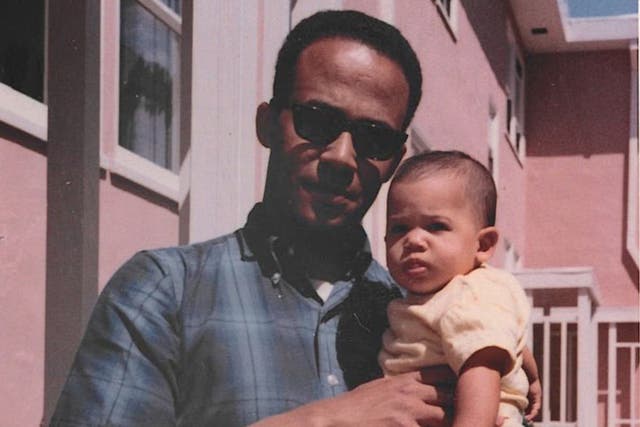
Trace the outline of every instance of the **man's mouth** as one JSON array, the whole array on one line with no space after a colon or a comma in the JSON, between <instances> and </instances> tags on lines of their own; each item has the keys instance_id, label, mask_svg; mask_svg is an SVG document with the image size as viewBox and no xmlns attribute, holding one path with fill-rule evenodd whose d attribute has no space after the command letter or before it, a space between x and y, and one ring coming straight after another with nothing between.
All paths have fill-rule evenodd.
<instances>
[{"instance_id":1,"label":"man's mouth","mask_svg":"<svg viewBox=\"0 0 640 427\"><path fill-rule=\"evenodd\" d=\"M353 195L351 194L343 188L339 188L324 184L312 182L303 182L301 185L304 190L311 195L314 201L325 204L338 205L346 204L354 199Z\"/></svg>"}]
</instances>

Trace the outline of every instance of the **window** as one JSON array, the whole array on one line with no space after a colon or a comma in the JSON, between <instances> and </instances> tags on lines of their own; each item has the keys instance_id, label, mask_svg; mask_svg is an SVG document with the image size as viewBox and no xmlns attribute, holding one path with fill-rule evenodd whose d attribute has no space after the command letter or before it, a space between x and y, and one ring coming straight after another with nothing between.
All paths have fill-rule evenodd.
<instances>
[{"instance_id":1,"label":"window","mask_svg":"<svg viewBox=\"0 0 640 427\"><path fill-rule=\"evenodd\" d=\"M509 26L508 31L510 46L509 50L507 83L506 87L507 95L506 117L507 135L512 147L515 152L518 159L522 161L525 155L525 139L524 135L525 113L525 72L524 63L521 57L511 28Z\"/></svg>"},{"instance_id":2,"label":"window","mask_svg":"<svg viewBox=\"0 0 640 427\"><path fill-rule=\"evenodd\" d=\"M499 154L499 143L500 139L499 128L499 117L493 104L490 104L489 108L488 129L488 149L487 168L491 173L497 187L498 186Z\"/></svg>"},{"instance_id":3,"label":"window","mask_svg":"<svg viewBox=\"0 0 640 427\"><path fill-rule=\"evenodd\" d=\"M507 239L505 239L505 247L506 249L503 268L508 271L517 271L521 266L521 260L520 256L518 252L512 243Z\"/></svg>"},{"instance_id":4,"label":"window","mask_svg":"<svg viewBox=\"0 0 640 427\"><path fill-rule=\"evenodd\" d=\"M409 137L410 145L410 150L406 157L413 155L418 154L422 152L430 151L431 148L422 135L422 133L418 131L415 127L412 127L410 131L410 139Z\"/></svg>"},{"instance_id":5,"label":"window","mask_svg":"<svg viewBox=\"0 0 640 427\"><path fill-rule=\"evenodd\" d=\"M458 0L434 0L434 2L437 7L439 12L446 24L447 28L454 39L456 38L457 26L457 16Z\"/></svg>"},{"instance_id":6,"label":"window","mask_svg":"<svg viewBox=\"0 0 640 427\"><path fill-rule=\"evenodd\" d=\"M180 100L180 78L181 0L121 0L119 122L119 145L173 172L177 172L179 168Z\"/></svg>"},{"instance_id":7,"label":"window","mask_svg":"<svg viewBox=\"0 0 640 427\"><path fill-rule=\"evenodd\" d=\"M0 121L29 134L43 141L47 141L47 120L48 110L46 104L46 14L47 0L0 0Z\"/></svg>"},{"instance_id":8,"label":"window","mask_svg":"<svg viewBox=\"0 0 640 427\"><path fill-rule=\"evenodd\" d=\"M44 101L44 52L45 4L44 0L2 0L0 8L0 82L27 96L41 102Z\"/></svg>"}]
</instances>

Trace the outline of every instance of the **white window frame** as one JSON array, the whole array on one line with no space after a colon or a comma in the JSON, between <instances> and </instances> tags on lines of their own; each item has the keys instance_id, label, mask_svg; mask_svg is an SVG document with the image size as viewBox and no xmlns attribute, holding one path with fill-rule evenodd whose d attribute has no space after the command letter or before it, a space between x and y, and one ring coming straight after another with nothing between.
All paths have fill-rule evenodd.
<instances>
[{"instance_id":1,"label":"white window frame","mask_svg":"<svg viewBox=\"0 0 640 427\"><path fill-rule=\"evenodd\" d=\"M28 96L0 82L0 121L37 138L43 141L47 141L48 135L48 109L47 105Z\"/></svg>"},{"instance_id":2,"label":"white window frame","mask_svg":"<svg viewBox=\"0 0 640 427\"><path fill-rule=\"evenodd\" d=\"M525 160L526 152L525 122L525 91L526 73L525 64L523 57L516 40L512 27L508 23L507 30L509 49L506 89L506 101L511 104L510 115L506 123L506 136L517 160L523 165ZM521 76L519 76L516 70L516 64L520 64ZM521 95L516 100L516 93Z\"/></svg>"},{"instance_id":3,"label":"white window frame","mask_svg":"<svg viewBox=\"0 0 640 427\"><path fill-rule=\"evenodd\" d=\"M505 237L504 241L505 245L505 254L504 259L503 268L507 271L513 272L522 269L522 259L514 244L510 242L511 241Z\"/></svg>"},{"instance_id":4,"label":"white window frame","mask_svg":"<svg viewBox=\"0 0 640 427\"><path fill-rule=\"evenodd\" d=\"M48 141L48 108L46 104L47 85L48 31L48 12L49 0L44 0L44 49L43 86L43 102L34 99L20 92L5 84L0 83L0 121L37 138L44 142Z\"/></svg>"},{"instance_id":5,"label":"white window frame","mask_svg":"<svg viewBox=\"0 0 640 427\"><path fill-rule=\"evenodd\" d=\"M339 10L343 8L343 0L298 0L294 2L290 2L290 30L303 19L312 15L317 12L330 9Z\"/></svg>"},{"instance_id":6,"label":"white window frame","mask_svg":"<svg viewBox=\"0 0 640 427\"><path fill-rule=\"evenodd\" d=\"M450 0L448 13L445 2L447 0L432 0L437 8L438 12L443 20L447 29L454 41L457 41L458 22L459 8L459 0Z\"/></svg>"},{"instance_id":7,"label":"white window frame","mask_svg":"<svg viewBox=\"0 0 640 427\"><path fill-rule=\"evenodd\" d=\"M496 186L498 189L499 175L499 164L500 130L500 119L497 110L494 105L490 102L489 110L487 135L488 149L488 153L493 160L492 168L490 170Z\"/></svg>"},{"instance_id":8,"label":"white window frame","mask_svg":"<svg viewBox=\"0 0 640 427\"><path fill-rule=\"evenodd\" d=\"M640 152L638 138L638 49L637 42L631 44L629 48L631 68L630 71L630 83L631 89L629 143L628 166L627 221L626 249L638 267L639 264L639 254L640 246L638 237L639 233L638 214L639 202L638 197Z\"/></svg>"},{"instance_id":9,"label":"white window frame","mask_svg":"<svg viewBox=\"0 0 640 427\"><path fill-rule=\"evenodd\" d=\"M173 172L121 146L118 139L119 119L119 100L120 59L119 51L114 60L109 64L105 61L101 61L104 66L112 67L114 78L113 87L117 88L114 94L106 94L101 78L101 99L107 96L112 97L115 110L112 115L114 119L115 138L111 150L106 148L107 141L101 141L100 167L125 178L169 199L182 204L187 195L184 187L181 192L180 176L188 175L189 161L183 161L179 173ZM182 36L182 18L159 0L134 0L141 6L168 26L179 35ZM115 40L105 40L104 32L100 43L112 43L116 46L120 46L120 1L111 3L103 0L102 7L114 7L115 21ZM179 153L179 147L172 147L173 151ZM100 27L104 30L104 25ZM101 139L105 137L101 134Z\"/></svg>"}]
</instances>

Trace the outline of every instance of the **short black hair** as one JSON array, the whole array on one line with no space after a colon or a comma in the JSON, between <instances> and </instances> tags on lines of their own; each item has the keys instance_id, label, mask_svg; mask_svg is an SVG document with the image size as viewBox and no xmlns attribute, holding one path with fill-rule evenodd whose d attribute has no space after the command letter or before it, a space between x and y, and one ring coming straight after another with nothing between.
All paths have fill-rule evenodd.
<instances>
[{"instance_id":1,"label":"short black hair","mask_svg":"<svg viewBox=\"0 0 640 427\"><path fill-rule=\"evenodd\" d=\"M330 38L345 38L363 43L397 63L401 68L409 86L409 96L406 113L403 123L403 129L407 128L414 115L422 95L422 74L420 64L416 55L409 43L399 30L391 25L361 12L350 10L330 10L318 12L302 20L291 30L280 49L277 60L273 85L273 97L272 101L277 108L287 106L293 90L298 58L304 49L318 40Z\"/></svg>"},{"instance_id":2,"label":"short black hair","mask_svg":"<svg viewBox=\"0 0 640 427\"><path fill-rule=\"evenodd\" d=\"M447 151L427 151L409 158L400 165L391 183L391 188L396 184L408 181L415 181L441 173L448 173L454 176L465 178L465 192L471 199L482 227L495 226L496 216L497 192L492 175L484 165L464 152L453 150Z\"/></svg>"}]
</instances>

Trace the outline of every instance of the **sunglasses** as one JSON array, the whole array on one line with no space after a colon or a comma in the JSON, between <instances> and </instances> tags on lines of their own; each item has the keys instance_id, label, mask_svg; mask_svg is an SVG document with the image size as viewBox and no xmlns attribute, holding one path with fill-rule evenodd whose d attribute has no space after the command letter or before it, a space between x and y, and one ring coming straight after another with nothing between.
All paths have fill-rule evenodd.
<instances>
[{"instance_id":1,"label":"sunglasses","mask_svg":"<svg viewBox=\"0 0 640 427\"><path fill-rule=\"evenodd\" d=\"M293 104L291 108L293 115L293 122L296 133L301 137L316 145L327 146L337 139L341 133L346 131L350 133L356 154L361 157L377 160L387 160L397 153L408 138L407 134L390 128L384 125L364 120L350 120L345 117L344 113L336 109L312 105L298 104Z\"/></svg>"}]
</instances>

